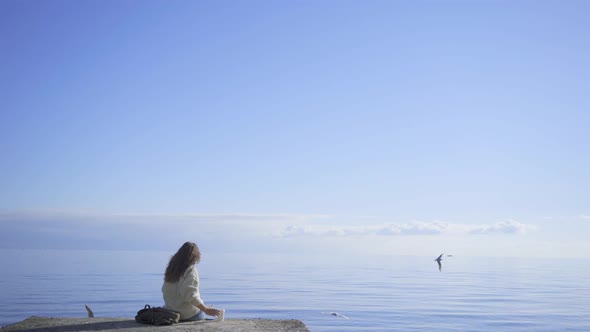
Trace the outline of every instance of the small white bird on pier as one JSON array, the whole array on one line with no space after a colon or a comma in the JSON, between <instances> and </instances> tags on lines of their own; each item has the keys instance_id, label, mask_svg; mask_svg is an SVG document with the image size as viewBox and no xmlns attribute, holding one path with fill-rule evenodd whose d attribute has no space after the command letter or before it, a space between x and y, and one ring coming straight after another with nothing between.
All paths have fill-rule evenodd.
<instances>
[{"instance_id":1,"label":"small white bird on pier","mask_svg":"<svg viewBox=\"0 0 590 332\"><path fill-rule=\"evenodd\" d=\"M85 305L85 308L88 314L88 317L93 318L94 318L94 316L93 312L88 305Z\"/></svg>"}]
</instances>

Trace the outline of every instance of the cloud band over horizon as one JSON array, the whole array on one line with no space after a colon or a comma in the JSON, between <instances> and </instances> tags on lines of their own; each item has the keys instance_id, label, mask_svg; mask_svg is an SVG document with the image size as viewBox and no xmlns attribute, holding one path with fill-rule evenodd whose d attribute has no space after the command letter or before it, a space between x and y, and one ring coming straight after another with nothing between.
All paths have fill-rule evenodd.
<instances>
[{"instance_id":1,"label":"cloud band over horizon","mask_svg":"<svg viewBox=\"0 0 590 332\"><path fill-rule=\"evenodd\" d=\"M455 235L475 235L498 234L525 234L536 229L535 225L523 223L513 220L499 222L492 224L466 224L452 223L437 221L429 222L387 223L378 225L358 226L345 226L307 225L303 226L299 225L289 225L274 235L282 238L305 236L336 236L340 237L355 236L396 236L419 235L440 235L444 234Z\"/></svg>"}]
</instances>

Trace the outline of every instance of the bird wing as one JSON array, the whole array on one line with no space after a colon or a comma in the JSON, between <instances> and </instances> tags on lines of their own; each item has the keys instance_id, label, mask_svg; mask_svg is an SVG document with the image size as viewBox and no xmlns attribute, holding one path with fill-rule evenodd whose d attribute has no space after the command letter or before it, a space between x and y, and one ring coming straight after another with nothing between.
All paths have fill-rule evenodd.
<instances>
[{"instance_id":1,"label":"bird wing","mask_svg":"<svg viewBox=\"0 0 590 332\"><path fill-rule=\"evenodd\" d=\"M438 265L439 269L440 272L442 268L442 266L441 261L439 260L437 260Z\"/></svg>"}]
</instances>

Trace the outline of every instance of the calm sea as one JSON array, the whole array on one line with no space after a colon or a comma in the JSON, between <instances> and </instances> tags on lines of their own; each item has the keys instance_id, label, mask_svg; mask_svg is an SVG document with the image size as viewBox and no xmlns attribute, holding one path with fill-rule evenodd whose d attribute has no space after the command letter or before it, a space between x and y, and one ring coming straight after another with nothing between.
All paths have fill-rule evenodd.
<instances>
[{"instance_id":1,"label":"calm sea","mask_svg":"<svg viewBox=\"0 0 590 332\"><path fill-rule=\"evenodd\" d=\"M253 318L300 319L313 331L590 331L590 260L472 258L454 257L445 258L442 272L438 272L433 257L369 257L346 260L327 257L310 258L280 255L227 255L209 256L205 255L198 266L201 277L201 293L206 303L226 310L226 318ZM85 317L84 303L90 305L98 317L132 317L145 304L162 305L161 293L162 273L170 252L22 250L0 250L0 326L15 322L32 315L49 316ZM321 313L337 312L347 316L350 320Z\"/></svg>"}]
</instances>

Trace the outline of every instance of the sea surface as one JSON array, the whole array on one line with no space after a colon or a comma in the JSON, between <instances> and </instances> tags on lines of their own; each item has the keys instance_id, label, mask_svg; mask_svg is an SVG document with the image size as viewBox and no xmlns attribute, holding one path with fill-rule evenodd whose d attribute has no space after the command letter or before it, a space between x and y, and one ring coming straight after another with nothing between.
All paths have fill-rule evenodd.
<instances>
[{"instance_id":1,"label":"sea surface","mask_svg":"<svg viewBox=\"0 0 590 332\"><path fill-rule=\"evenodd\" d=\"M442 273L438 271L433 257L377 256L355 258L314 256L241 254L208 256L205 252L201 263L197 265L201 279L201 294L206 304L226 309L226 318L300 319L313 331L590 331L590 261L582 259L539 259L444 257ZM86 317L84 304L88 304L98 317L131 317L146 304L159 307L163 303L160 290L164 268L171 253L155 251L0 250L0 325L10 324L32 316ZM336 311L350 319L324 314Z\"/></svg>"}]
</instances>

